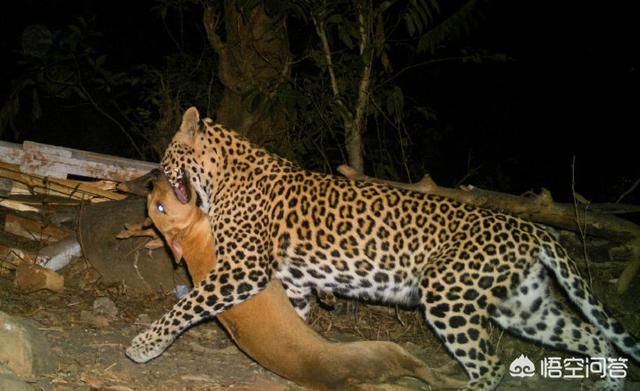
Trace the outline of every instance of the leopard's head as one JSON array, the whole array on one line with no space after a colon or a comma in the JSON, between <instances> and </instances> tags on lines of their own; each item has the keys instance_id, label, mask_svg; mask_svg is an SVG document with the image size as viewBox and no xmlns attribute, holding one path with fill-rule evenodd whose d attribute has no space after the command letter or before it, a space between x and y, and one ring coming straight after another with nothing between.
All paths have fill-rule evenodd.
<instances>
[{"instance_id":1,"label":"leopard's head","mask_svg":"<svg viewBox=\"0 0 640 391\"><path fill-rule=\"evenodd\" d=\"M161 164L163 171L172 187L177 199L183 204L190 203L192 191L190 190L189 176L191 172L198 173L198 164L196 160L195 145L200 122L199 111L194 107L190 107L183 115L181 126L167 148L163 157Z\"/></svg>"}]
</instances>

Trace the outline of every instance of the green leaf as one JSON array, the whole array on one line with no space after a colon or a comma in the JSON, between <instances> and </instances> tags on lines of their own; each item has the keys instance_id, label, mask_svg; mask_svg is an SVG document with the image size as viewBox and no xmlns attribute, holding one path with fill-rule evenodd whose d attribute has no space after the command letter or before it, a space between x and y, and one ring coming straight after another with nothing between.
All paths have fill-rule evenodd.
<instances>
[{"instance_id":1,"label":"green leaf","mask_svg":"<svg viewBox=\"0 0 640 391\"><path fill-rule=\"evenodd\" d=\"M259 0L238 0L236 4L238 10L242 16L245 22L249 19L251 13L255 7L261 3L261 1Z\"/></svg>"},{"instance_id":2,"label":"green leaf","mask_svg":"<svg viewBox=\"0 0 640 391\"><path fill-rule=\"evenodd\" d=\"M22 51L24 55L40 58L44 58L51 47L53 42L53 35L47 27L43 25L30 25L22 32Z\"/></svg>"},{"instance_id":3,"label":"green leaf","mask_svg":"<svg viewBox=\"0 0 640 391\"><path fill-rule=\"evenodd\" d=\"M375 14L377 14L385 12L387 9L391 7L392 3L391 1L383 1L383 2L376 7L375 6L374 13Z\"/></svg>"},{"instance_id":4,"label":"green leaf","mask_svg":"<svg viewBox=\"0 0 640 391\"><path fill-rule=\"evenodd\" d=\"M258 111L265 101L264 96L261 92L258 91L250 98L248 108L249 112L254 113Z\"/></svg>"},{"instance_id":5,"label":"green leaf","mask_svg":"<svg viewBox=\"0 0 640 391\"><path fill-rule=\"evenodd\" d=\"M340 24L343 22L343 18L342 15L338 14L333 14L335 15L332 15L326 19L325 18L325 22L327 25Z\"/></svg>"},{"instance_id":6,"label":"green leaf","mask_svg":"<svg viewBox=\"0 0 640 391\"><path fill-rule=\"evenodd\" d=\"M349 33L344 27L344 25L338 25L338 35L341 41L348 49L352 50L354 47L354 43Z\"/></svg>"},{"instance_id":7,"label":"green leaf","mask_svg":"<svg viewBox=\"0 0 640 391\"><path fill-rule=\"evenodd\" d=\"M102 55L98 57L97 57L95 61L95 66L98 68L102 68L106 60L106 55Z\"/></svg>"},{"instance_id":8,"label":"green leaf","mask_svg":"<svg viewBox=\"0 0 640 391\"><path fill-rule=\"evenodd\" d=\"M414 36L415 34L415 27L413 21L412 15L408 13L404 15L405 25L410 36Z\"/></svg>"},{"instance_id":9,"label":"green leaf","mask_svg":"<svg viewBox=\"0 0 640 391\"><path fill-rule=\"evenodd\" d=\"M39 95L37 89L33 88L32 105L32 119L35 120L39 119L42 115L42 108L40 104Z\"/></svg>"},{"instance_id":10,"label":"green leaf","mask_svg":"<svg viewBox=\"0 0 640 391\"><path fill-rule=\"evenodd\" d=\"M398 85L394 85L392 89L388 95L386 101L386 110L388 114L398 117L402 117L403 112L404 108L404 95L402 90Z\"/></svg>"}]
</instances>

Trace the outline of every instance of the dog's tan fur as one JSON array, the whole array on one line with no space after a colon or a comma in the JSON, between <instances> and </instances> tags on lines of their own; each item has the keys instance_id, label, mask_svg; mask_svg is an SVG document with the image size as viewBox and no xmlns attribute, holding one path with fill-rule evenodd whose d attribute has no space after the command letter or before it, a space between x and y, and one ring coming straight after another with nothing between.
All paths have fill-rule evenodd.
<instances>
[{"instance_id":1,"label":"dog's tan fur","mask_svg":"<svg viewBox=\"0 0 640 391\"><path fill-rule=\"evenodd\" d=\"M419 378L435 387L455 388L464 386L464 382L449 378L430 369L422 362L394 342L368 341L345 343L335 343L328 341L305 324L292 307L279 281L273 280L261 293L219 315L218 318L241 349L263 366L284 377L297 383L323 390L352 389L357 385L378 384L406 376ZM177 261L184 257L194 283L202 281L215 264L213 240L208 219L195 205L195 195L192 195L190 204L181 204L176 198L165 176L160 176L155 182L147 203L149 215L158 229L162 232Z\"/></svg>"}]
</instances>

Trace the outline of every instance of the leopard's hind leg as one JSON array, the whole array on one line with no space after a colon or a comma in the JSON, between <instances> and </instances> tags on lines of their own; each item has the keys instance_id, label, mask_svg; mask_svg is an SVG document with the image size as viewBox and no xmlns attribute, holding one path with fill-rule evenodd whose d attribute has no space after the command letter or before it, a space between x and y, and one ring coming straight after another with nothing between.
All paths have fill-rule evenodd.
<instances>
[{"instance_id":1,"label":"leopard's hind leg","mask_svg":"<svg viewBox=\"0 0 640 391\"><path fill-rule=\"evenodd\" d=\"M420 285L421 300L420 305L427 321L452 354L464 367L470 379L464 390L493 390L500 382L506 370L495 352L494 348L490 342L489 333L487 329L488 318L481 299L484 295L474 286L477 281L450 281L451 274L446 265L446 261L432 263L426 270ZM445 285L440 281L449 281Z\"/></svg>"},{"instance_id":2,"label":"leopard's hind leg","mask_svg":"<svg viewBox=\"0 0 640 391\"><path fill-rule=\"evenodd\" d=\"M306 320L311 308L309 299L312 292L311 288L307 286L300 286L294 283L294 280L286 275L280 274L275 275L280 279L286 294L295 310L298 315L304 320Z\"/></svg>"}]
</instances>

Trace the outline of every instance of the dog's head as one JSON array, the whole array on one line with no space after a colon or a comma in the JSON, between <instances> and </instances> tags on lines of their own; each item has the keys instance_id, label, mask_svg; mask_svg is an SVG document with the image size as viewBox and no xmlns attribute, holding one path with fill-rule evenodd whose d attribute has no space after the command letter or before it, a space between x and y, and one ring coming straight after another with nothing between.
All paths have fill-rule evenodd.
<instances>
[{"instance_id":1,"label":"dog's head","mask_svg":"<svg viewBox=\"0 0 640 391\"><path fill-rule=\"evenodd\" d=\"M173 189L165 175L161 174L152 182L153 188L147 198L147 208L149 216L160 232L164 235L165 239L172 251L177 263L181 261L183 252L182 243L183 236L188 228L197 222L203 215L196 205L196 197L192 189L190 188L189 201L185 203L177 197Z\"/></svg>"}]
</instances>

